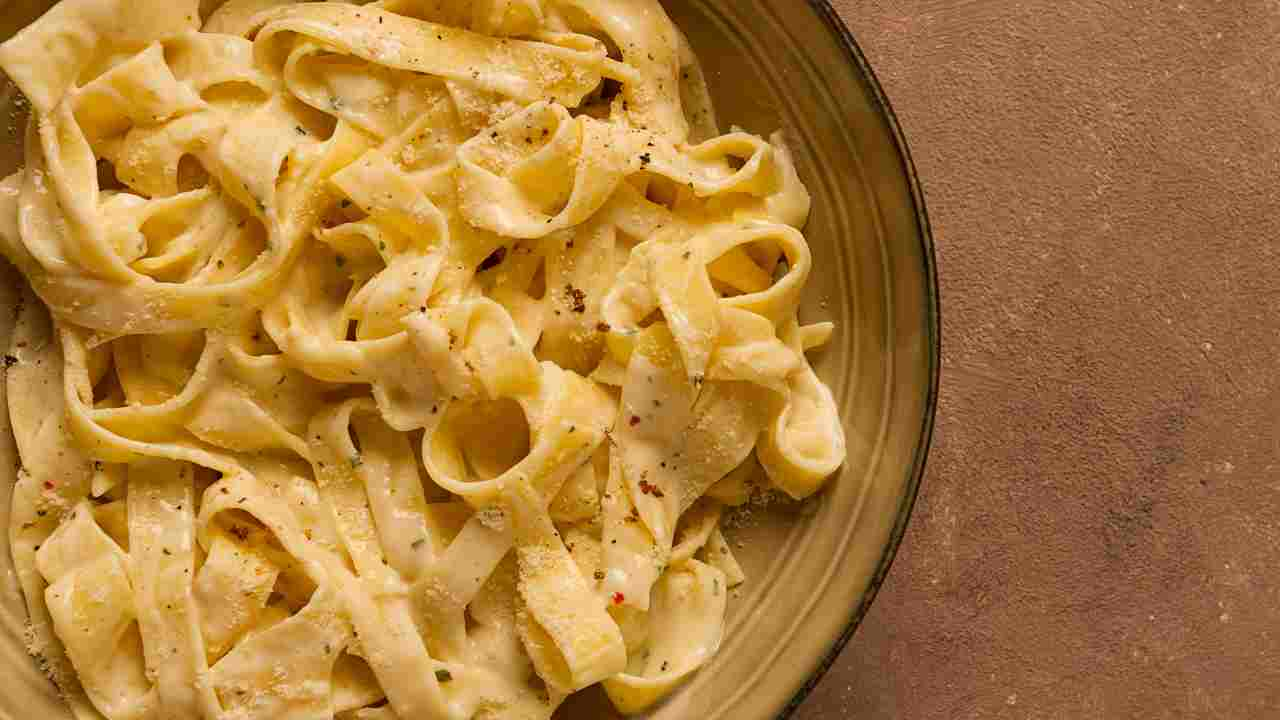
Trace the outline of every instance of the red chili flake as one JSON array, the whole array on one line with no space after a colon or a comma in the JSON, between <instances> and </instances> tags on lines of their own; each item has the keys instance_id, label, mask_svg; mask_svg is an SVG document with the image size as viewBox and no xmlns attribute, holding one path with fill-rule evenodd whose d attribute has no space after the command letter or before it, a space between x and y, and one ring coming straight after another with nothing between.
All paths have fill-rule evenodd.
<instances>
[{"instance_id":1,"label":"red chili flake","mask_svg":"<svg viewBox=\"0 0 1280 720\"><path fill-rule=\"evenodd\" d=\"M623 593L619 592L615 592L612 596L613 603L617 605L621 604L625 601L625 597Z\"/></svg>"},{"instance_id":2,"label":"red chili flake","mask_svg":"<svg viewBox=\"0 0 1280 720\"><path fill-rule=\"evenodd\" d=\"M662 498L666 495L659 487L642 479L639 483L640 489L643 494L650 495L656 498Z\"/></svg>"},{"instance_id":3,"label":"red chili flake","mask_svg":"<svg viewBox=\"0 0 1280 720\"><path fill-rule=\"evenodd\" d=\"M629 424L634 427L640 423L640 417L633 415L630 419Z\"/></svg>"},{"instance_id":4,"label":"red chili flake","mask_svg":"<svg viewBox=\"0 0 1280 720\"><path fill-rule=\"evenodd\" d=\"M565 293L567 298L570 302L572 311L576 313L585 313L586 309L585 298L586 300L586 293L580 289L574 287L570 284L565 285Z\"/></svg>"},{"instance_id":5,"label":"red chili flake","mask_svg":"<svg viewBox=\"0 0 1280 720\"><path fill-rule=\"evenodd\" d=\"M52 481L44 481L43 485L45 489L50 490L54 489L55 485Z\"/></svg>"},{"instance_id":6,"label":"red chili flake","mask_svg":"<svg viewBox=\"0 0 1280 720\"><path fill-rule=\"evenodd\" d=\"M604 322L599 322L596 327L597 331L602 333L606 333L610 332L612 328L608 323Z\"/></svg>"}]
</instances>

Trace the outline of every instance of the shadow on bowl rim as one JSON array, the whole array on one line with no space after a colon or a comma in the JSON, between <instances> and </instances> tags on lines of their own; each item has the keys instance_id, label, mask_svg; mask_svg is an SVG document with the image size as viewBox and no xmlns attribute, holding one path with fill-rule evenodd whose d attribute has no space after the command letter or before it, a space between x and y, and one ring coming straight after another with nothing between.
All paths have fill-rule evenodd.
<instances>
[{"instance_id":1,"label":"shadow on bowl rim","mask_svg":"<svg viewBox=\"0 0 1280 720\"><path fill-rule=\"evenodd\" d=\"M861 624L884 582L900 547L918 496L932 442L938 401L941 363L941 308L934 241L925 203L923 188L902 127L882 86L856 40L829 0L807 0L808 4L819 16L839 42L849 62L858 70L859 78L871 91L876 109L889 128L910 189L921 241L926 301L926 328L928 335L928 372L929 384L923 416L906 490L898 510L890 538L867 589L853 610L847 623L808 678L778 715L776 720L785 720L794 714L829 670Z\"/></svg>"}]
</instances>

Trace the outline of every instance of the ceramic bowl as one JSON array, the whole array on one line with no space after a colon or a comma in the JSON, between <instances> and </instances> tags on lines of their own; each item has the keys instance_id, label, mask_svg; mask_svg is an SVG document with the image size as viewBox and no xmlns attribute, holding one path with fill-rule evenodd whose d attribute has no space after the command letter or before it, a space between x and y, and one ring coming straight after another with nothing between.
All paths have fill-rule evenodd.
<instances>
[{"instance_id":1,"label":"ceramic bowl","mask_svg":"<svg viewBox=\"0 0 1280 720\"><path fill-rule=\"evenodd\" d=\"M940 338L938 298L931 237L920 186L901 131L884 94L848 29L825 0L666 0L668 12L689 37L707 73L721 123L764 135L783 128L814 201L807 233L816 264L801 315L804 321L832 320L838 327L831 344L813 356L815 367L837 397L848 436L849 460L823 493L804 503L753 507L736 517L730 537L750 579L732 595L727 634L717 658L649 716L657 720L760 720L789 715L851 637L883 581L908 521L928 451L937 394ZM0 578L0 662L5 678L0 694L0 717L70 718L52 687L23 651L25 612L11 569ZM19 165L22 120L13 109L14 90L6 83L0 99L0 171L6 175ZM53 4L45 0L0 0L0 39L7 38ZM615 717L602 693L591 691L573 698L556 716L565 719ZM13 467L12 438L0 438L0 467ZM0 482L0 527L7 528L8 481ZM0 566L9 564L7 532L0 531ZM9 322L13 313L0 307L0 322ZM4 287L0 304L15 297Z\"/></svg>"}]
</instances>

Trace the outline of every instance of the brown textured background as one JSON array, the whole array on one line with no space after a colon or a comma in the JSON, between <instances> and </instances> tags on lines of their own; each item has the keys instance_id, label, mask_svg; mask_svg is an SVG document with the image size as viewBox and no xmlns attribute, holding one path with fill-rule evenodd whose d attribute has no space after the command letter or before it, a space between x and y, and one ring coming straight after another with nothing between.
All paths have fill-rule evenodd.
<instances>
[{"instance_id":1,"label":"brown textured background","mask_svg":"<svg viewBox=\"0 0 1280 720\"><path fill-rule=\"evenodd\" d=\"M943 380L938 429L920 501L893 570L869 616L831 672L797 714L800 720L835 718L1280 718L1280 202L1280 3L1269 0L836 0L895 105L922 176L937 243L944 316Z\"/></svg>"}]
</instances>

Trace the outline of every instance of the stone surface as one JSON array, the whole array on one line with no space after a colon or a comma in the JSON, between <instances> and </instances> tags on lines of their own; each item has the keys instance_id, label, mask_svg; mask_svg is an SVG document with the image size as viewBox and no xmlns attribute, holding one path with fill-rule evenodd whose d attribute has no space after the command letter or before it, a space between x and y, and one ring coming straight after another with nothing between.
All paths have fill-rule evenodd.
<instances>
[{"instance_id":1,"label":"stone surface","mask_svg":"<svg viewBox=\"0 0 1280 720\"><path fill-rule=\"evenodd\" d=\"M1280 2L1258 0L836 0L895 104L923 179L937 241L944 313L944 377L936 440L917 510L887 584L843 656L796 716L800 718L1259 718L1280 716L1280 280L1280 201Z\"/></svg>"}]
</instances>

